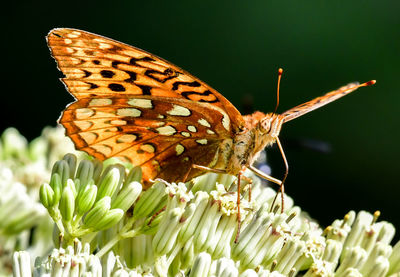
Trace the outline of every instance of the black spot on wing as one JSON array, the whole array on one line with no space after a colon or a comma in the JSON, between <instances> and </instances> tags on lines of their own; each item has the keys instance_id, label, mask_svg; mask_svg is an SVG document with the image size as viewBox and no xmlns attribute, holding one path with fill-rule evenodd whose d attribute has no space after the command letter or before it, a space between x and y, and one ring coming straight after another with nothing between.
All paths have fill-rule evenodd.
<instances>
[{"instance_id":1,"label":"black spot on wing","mask_svg":"<svg viewBox=\"0 0 400 277\"><path fill-rule=\"evenodd\" d=\"M121 92L126 90L125 87L120 84L112 83L108 85L108 88L112 90L113 91L117 92Z\"/></svg>"},{"instance_id":2,"label":"black spot on wing","mask_svg":"<svg viewBox=\"0 0 400 277\"><path fill-rule=\"evenodd\" d=\"M104 70L100 71L101 76L104 78L111 78L116 74L112 71L108 70Z\"/></svg>"},{"instance_id":3,"label":"black spot on wing","mask_svg":"<svg viewBox=\"0 0 400 277\"><path fill-rule=\"evenodd\" d=\"M136 84L142 91L142 94L145 95L151 95L151 86L144 85L140 85Z\"/></svg>"},{"instance_id":4,"label":"black spot on wing","mask_svg":"<svg viewBox=\"0 0 400 277\"><path fill-rule=\"evenodd\" d=\"M187 82L178 81L173 83L172 90L177 90L179 87L179 85L185 85L191 87L200 87L201 85L198 81L188 82Z\"/></svg>"}]
</instances>

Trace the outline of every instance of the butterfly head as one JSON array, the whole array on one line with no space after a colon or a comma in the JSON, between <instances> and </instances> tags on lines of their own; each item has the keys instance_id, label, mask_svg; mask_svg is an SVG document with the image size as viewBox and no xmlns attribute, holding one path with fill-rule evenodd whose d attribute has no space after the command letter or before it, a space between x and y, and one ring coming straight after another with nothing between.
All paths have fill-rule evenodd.
<instances>
[{"instance_id":1,"label":"butterfly head","mask_svg":"<svg viewBox=\"0 0 400 277\"><path fill-rule=\"evenodd\" d=\"M263 135L267 135L273 137L277 137L279 134L283 123L283 119L277 114L273 113L269 113L264 116L264 117L260 119L256 127L259 132Z\"/></svg>"}]
</instances>

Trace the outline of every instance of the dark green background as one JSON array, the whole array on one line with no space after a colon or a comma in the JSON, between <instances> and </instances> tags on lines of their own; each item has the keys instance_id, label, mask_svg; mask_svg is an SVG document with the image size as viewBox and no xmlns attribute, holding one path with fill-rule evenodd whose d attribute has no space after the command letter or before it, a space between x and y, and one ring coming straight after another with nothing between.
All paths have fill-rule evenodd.
<instances>
[{"instance_id":1,"label":"dark green background","mask_svg":"<svg viewBox=\"0 0 400 277\"><path fill-rule=\"evenodd\" d=\"M2 24L2 86L1 130L8 126L14 126L30 139L38 136L45 125L55 125L61 111L72 99L58 80L61 75L49 54L44 37L52 27L73 27L93 32L131 44L160 56L191 72L218 90L243 112L251 107L265 112L274 110L277 69L282 66L285 70L281 86L281 112L349 82L377 79L376 86L361 89L338 101L283 126L281 136L291 168L287 184L287 191L303 209L326 225L336 218L341 217L350 209L374 211L380 208L383 218L400 227L399 179L400 119L399 114L400 92L399 78L400 68L400 2L396 1L157 1L48 1L17 2L3 11ZM274 177L284 174L281 159L275 147L268 151ZM330 153L317 152L301 145L311 139L330 144Z\"/></svg>"}]
</instances>

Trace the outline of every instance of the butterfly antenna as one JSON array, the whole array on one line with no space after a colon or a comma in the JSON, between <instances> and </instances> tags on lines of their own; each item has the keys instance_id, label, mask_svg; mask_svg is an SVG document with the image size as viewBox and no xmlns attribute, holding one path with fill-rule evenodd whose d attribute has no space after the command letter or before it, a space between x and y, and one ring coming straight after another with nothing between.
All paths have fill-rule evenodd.
<instances>
[{"instance_id":1,"label":"butterfly antenna","mask_svg":"<svg viewBox=\"0 0 400 277\"><path fill-rule=\"evenodd\" d=\"M366 82L359 85L359 87L370 86L375 84L376 82L376 80L373 80Z\"/></svg>"},{"instance_id":2,"label":"butterfly antenna","mask_svg":"<svg viewBox=\"0 0 400 277\"><path fill-rule=\"evenodd\" d=\"M274 112L275 114L277 110L279 105L279 100L280 96L279 98L280 85L281 77L283 73L283 70L284 69L280 68L278 70L278 77L277 92L277 100Z\"/></svg>"}]
</instances>

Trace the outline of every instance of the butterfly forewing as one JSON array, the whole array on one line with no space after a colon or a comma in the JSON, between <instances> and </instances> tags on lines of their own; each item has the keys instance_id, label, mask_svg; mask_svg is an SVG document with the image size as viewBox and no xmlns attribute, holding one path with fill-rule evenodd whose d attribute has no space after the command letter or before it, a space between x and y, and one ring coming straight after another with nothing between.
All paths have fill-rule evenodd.
<instances>
[{"instance_id":1,"label":"butterfly forewing","mask_svg":"<svg viewBox=\"0 0 400 277\"><path fill-rule=\"evenodd\" d=\"M208 166L215 161L222 140L232 137L243 125L243 118L233 105L220 94L201 81L175 66L153 55L141 50L113 40L79 30L67 29L53 29L47 37L52 54L65 76L62 80L77 101L67 107L60 119L60 123L66 128L66 132L76 145L77 149L82 150L101 160L111 157L117 157L142 167L145 181L159 177L171 181L181 181L189 171L192 164Z\"/></svg>"},{"instance_id":2,"label":"butterfly forewing","mask_svg":"<svg viewBox=\"0 0 400 277\"><path fill-rule=\"evenodd\" d=\"M304 103L288 110L280 115L281 118L283 118L283 122L287 122L303 115L314 110L319 108L344 96L359 88L359 82L354 82L340 88L336 90L329 92L322 96L315 98L312 100Z\"/></svg>"}]
</instances>

